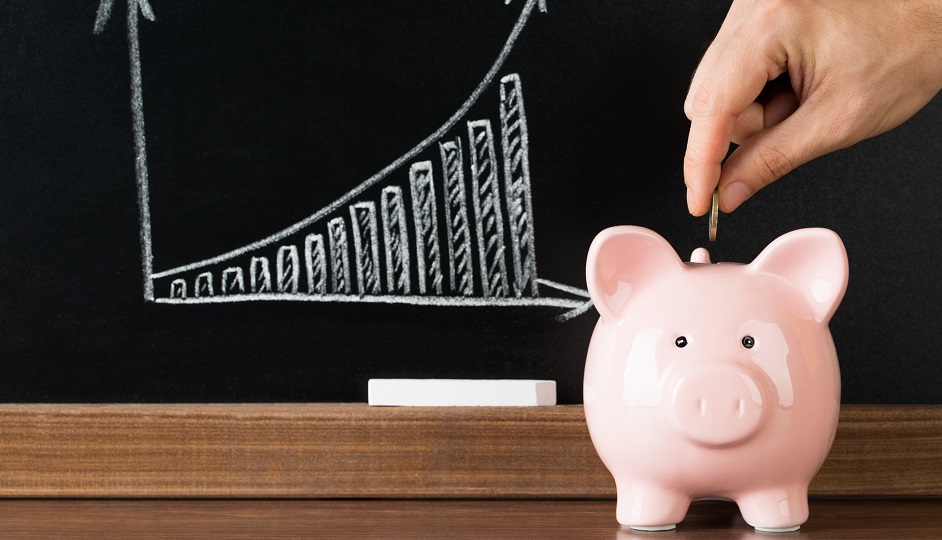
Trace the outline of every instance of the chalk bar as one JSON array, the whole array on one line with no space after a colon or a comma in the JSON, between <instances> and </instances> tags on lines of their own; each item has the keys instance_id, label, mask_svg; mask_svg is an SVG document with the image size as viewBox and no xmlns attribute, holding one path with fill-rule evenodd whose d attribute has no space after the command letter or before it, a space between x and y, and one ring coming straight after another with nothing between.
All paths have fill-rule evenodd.
<instances>
[{"instance_id":1,"label":"chalk bar","mask_svg":"<svg viewBox=\"0 0 942 540\"><path fill-rule=\"evenodd\" d=\"M368 403L372 406L551 406L556 404L556 382L551 380L487 380L435 379L370 379L368 385Z\"/></svg>"}]
</instances>

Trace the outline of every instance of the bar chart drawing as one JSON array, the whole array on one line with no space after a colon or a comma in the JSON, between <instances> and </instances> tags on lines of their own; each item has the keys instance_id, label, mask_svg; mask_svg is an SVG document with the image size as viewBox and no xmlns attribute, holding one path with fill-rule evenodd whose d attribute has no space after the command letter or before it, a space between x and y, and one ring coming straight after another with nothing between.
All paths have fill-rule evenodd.
<instances>
[{"instance_id":1,"label":"bar chart drawing","mask_svg":"<svg viewBox=\"0 0 942 540\"><path fill-rule=\"evenodd\" d=\"M469 150L471 165L472 195L474 212L476 216L476 235L483 292L485 296L503 297L508 295L508 286L505 256L504 231L496 166L496 158L490 121L484 120L468 121Z\"/></svg>"},{"instance_id":2,"label":"bar chart drawing","mask_svg":"<svg viewBox=\"0 0 942 540\"><path fill-rule=\"evenodd\" d=\"M327 282L326 259L324 246L323 235L319 234L310 234L305 237L304 243L305 265L307 280L307 290L310 295L326 294L327 288Z\"/></svg>"},{"instance_id":3,"label":"bar chart drawing","mask_svg":"<svg viewBox=\"0 0 942 540\"><path fill-rule=\"evenodd\" d=\"M226 268L222 275L221 294L225 295L236 294L241 294L245 292L242 268L238 267ZM185 291L184 293L176 295L178 297L180 296L185 297Z\"/></svg>"},{"instance_id":4,"label":"bar chart drawing","mask_svg":"<svg viewBox=\"0 0 942 540\"><path fill-rule=\"evenodd\" d=\"M357 281L359 285L361 294L381 294L380 276L378 274L380 265L379 258L377 235L377 224L374 204L370 202L361 203L350 205L350 211L354 234L354 249L357 272Z\"/></svg>"},{"instance_id":5,"label":"bar chart drawing","mask_svg":"<svg viewBox=\"0 0 942 540\"><path fill-rule=\"evenodd\" d=\"M402 189L398 186L389 186L382 191L381 206L381 213L383 225L383 236L386 264L387 290L391 293L408 294L412 291L409 271L410 265L409 245L406 213L403 201Z\"/></svg>"},{"instance_id":6,"label":"bar chart drawing","mask_svg":"<svg viewBox=\"0 0 942 540\"><path fill-rule=\"evenodd\" d=\"M535 248L534 243L532 201L528 147L529 141L523 101L522 85L519 75L511 74L501 78L500 93L500 112L505 186L508 217L511 233L513 261L515 274L514 293L518 296L529 293L533 295L538 295Z\"/></svg>"},{"instance_id":7,"label":"bar chart drawing","mask_svg":"<svg viewBox=\"0 0 942 540\"><path fill-rule=\"evenodd\" d=\"M416 245L416 260L419 279L418 286L420 294L432 293L437 295L442 293L442 281L441 261L436 214L437 207L431 161L424 161L411 165L409 175L413 205L412 213L414 218Z\"/></svg>"},{"instance_id":8,"label":"bar chart drawing","mask_svg":"<svg viewBox=\"0 0 942 540\"><path fill-rule=\"evenodd\" d=\"M464 182L462 148L461 140L459 136L453 141L439 143L444 179L446 202L444 206L447 229L447 237L449 272L449 286L455 292L465 296L472 296L474 292L473 269L471 238L468 219L466 191Z\"/></svg>"},{"instance_id":9,"label":"bar chart drawing","mask_svg":"<svg viewBox=\"0 0 942 540\"><path fill-rule=\"evenodd\" d=\"M250 284L252 293L262 293L271 292L271 279L268 259L265 257L252 257L250 260Z\"/></svg>"},{"instance_id":10,"label":"bar chart drawing","mask_svg":"<svg viewBox=\"0 0 942 540\"><path fill-rule=\"evenodd\" d=\"M534 9L546 12L545 0L527 0L496 61L461 107L438 129L393 162L340 197L295 224L262 239L214 257L157 272L153 271L140 56L138 41L138 9L149 22L157 20L147 0L128 0L128 29L132 82L132 113L141 233L145 301L177 305L261 301L357 302L456 307L548 307L566 310L557 319L566 320L587 311L592 305L585 290L538 277L529 136L524 101L523 81L518 73L499 74L506 59ZM93 30L100 34L110 16L113 0L101 0ZM469 118L472 108L489 95L492 103L484 117Z\"/></svg>"}]
</instances>

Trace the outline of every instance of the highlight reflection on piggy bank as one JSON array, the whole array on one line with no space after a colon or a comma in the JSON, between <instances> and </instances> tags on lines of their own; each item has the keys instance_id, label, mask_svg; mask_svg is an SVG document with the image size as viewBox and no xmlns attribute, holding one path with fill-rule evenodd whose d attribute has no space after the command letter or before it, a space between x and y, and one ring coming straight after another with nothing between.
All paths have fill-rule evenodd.
<instances>
[{"instance_id":1,"label":"highlight reflection on piggy bank","mask_svg":"<svg viewBox=\"0 0 942 540\"><path fill-rule=\"evenodd\" d=\"M692 500L706 496L736 500L746 522L762 531L794 531L808 518L807 489L830 449L836 430L840 400L840 379L836 351L827 325L846 290L848 271L846 252L838 235L826 229L801 229L776 239L750 264L727 263L711 264L705 249L695 250L691 263L683 263L669 244L652 230L624 225L600 232L589 250L586 282L600 317L588 351L584 384L585 412L591 438L601 458L615 479L618 497L616 515L618 522L642 530L668 530L683 519Z\"/></svg>"}]
</instances>

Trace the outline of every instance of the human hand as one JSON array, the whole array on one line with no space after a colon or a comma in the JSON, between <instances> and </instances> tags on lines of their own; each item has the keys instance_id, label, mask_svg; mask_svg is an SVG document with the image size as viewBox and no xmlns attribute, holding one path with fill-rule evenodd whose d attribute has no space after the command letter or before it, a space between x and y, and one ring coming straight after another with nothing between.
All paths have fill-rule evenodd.
<instances>
[{"instance_id":1,"label":"human hand","mask_svg":"<svg viewBox=\"0 0 942 540\"><path fill-rule=\"evenodd\" d=\"M691 123L684 165L688 207L692 215L703 215L710 209L713 190L720 187L720 209L729 213L762 188L805 162L890 130L914 115L942 88L942 0L735 0L718 34L698 66L683 107ZM739 145L724 163L731 141Z\"/></svg>"}]
</instances>

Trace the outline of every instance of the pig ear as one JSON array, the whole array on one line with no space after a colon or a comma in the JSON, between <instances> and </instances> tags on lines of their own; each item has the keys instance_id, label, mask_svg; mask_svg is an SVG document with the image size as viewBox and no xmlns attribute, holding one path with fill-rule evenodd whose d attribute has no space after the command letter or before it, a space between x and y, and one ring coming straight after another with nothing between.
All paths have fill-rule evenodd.
<instances>
[{"instance_id":1,"label":"pig ear","mask_svg":"<svg viewBox=\"0 0 942 540\"><path fill-rule=\"evenodd\" d=\"M798 295L810 309L813 317L817 322L826 324L834 313L846 290L848 278L848 262L844 244L835 232L821 228L799 229L782 236L774 241L750 264L762 282L771 286L772 294Z\"/></svg>"},{"instance_id":2,"label":"pig ear","mask_svg":"<svg viewBox=\"0 0 942 540\"><path fill-rule=\"evenodd\" d=\"M634 291L648 280L662 275L666 272L680 270L685 266L668 242L651 230L633 226L621 226L607 229L598 234L589 250L586 271L588 290L596 308L605 320L614 324L621 324L624 309Z\"/></svg>"}]
</instances>

